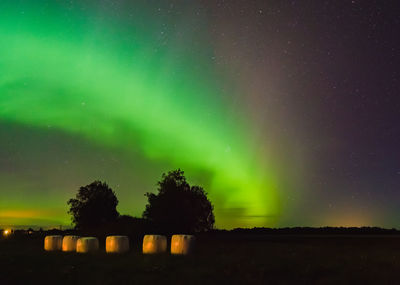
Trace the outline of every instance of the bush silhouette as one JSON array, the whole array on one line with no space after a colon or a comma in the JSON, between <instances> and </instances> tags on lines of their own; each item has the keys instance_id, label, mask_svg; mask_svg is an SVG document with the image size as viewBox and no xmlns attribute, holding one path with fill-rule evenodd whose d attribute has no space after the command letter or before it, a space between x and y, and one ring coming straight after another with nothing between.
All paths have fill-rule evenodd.
<instances>
[{"instance_id":1,"label":"bush silhouette","mask_svg":"<svg viewBox=\"0 0 400 285\"><path fill-rule=\"evenodd\" d=\"M162 175L162 179L157 183L158 187L158 194L150 193L145 193L148 199L148 203L142 217L151 222L160 230L164 232L185 233L208 231L213 228L215 220L213 212L213 207L202 187L196 186L190 186L187 182L183 172L179 169Z\"/></svg>"},{"instance_id":2,"label":"bush silhouette","mask_svg":"<svg viewBox=\"0 0 400 285\"><path fill-rule=\"evenodd\" d=\"M109 225L115 222L119 215L116 209L118 203L118 199L112 189L104 182L99 181L95 181L90 184L79 189L75 199L70 199L67 203L70 207L68 213L72 215L72 221L76 229L85 231L90 230L107 227Z\"/></svg>"}]
</instances>

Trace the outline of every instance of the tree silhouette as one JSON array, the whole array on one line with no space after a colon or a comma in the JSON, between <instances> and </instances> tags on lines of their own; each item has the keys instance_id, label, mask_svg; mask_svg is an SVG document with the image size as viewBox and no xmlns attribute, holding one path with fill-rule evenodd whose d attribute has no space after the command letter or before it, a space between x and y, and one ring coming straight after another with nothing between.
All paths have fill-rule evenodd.
<instances>
[{"instance_id":1,"label":"tree silhouette","mask_svg":"<svg viewBox=\"0 0 400 285\"><path fill-rule=\"evenodd\" d=\"M70 207L68 213L72 215L72 220L76 228L80 230L94 229L115 222L119 215L116 209L118 203L118 199L112 189L104 182L99 181L95 181L90 184L79 188L78 192L75 199L70 199L67 203Z\"/></svg>"},{"instance_id":2,"label":"tree silhouette","mask_svg":"<svg viewBox=\"0 0 400 285\"><path fill-rule=\"evenodd\" d=\"M148 203L142 217L147 219L164 231L179 233L200 232L212 229L215 221L212 203L207 199L207 194L202 187L196 186L190 186L187 182L183 172L179 169L162 175L162 179L157 183L158 187L158 194L150 193L144 194L148 199Z\"/></svg>"}]
</instances>

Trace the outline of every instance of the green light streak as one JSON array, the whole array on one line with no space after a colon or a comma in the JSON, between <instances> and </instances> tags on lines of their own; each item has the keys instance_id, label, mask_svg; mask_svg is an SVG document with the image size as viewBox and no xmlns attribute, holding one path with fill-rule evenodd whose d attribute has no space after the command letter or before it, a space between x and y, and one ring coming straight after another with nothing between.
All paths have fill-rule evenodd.
<instances>
[{"instance_id":1,"label":"green light streak","mask_svg":"<svg viewBox=\"0 0 400 285\"><path fill-rule=\"evenodd\" d=\"M18 7L4 3L0 6L0 119L6 122L16 122L42 128L52 128L83 137L94 143L129 152L133 149L138 149L150 160L165 160L178 167L209 171L213 176L208 192L215 205L217 227L247 226L262 226L272 222L266 216L276 215L279 211L277 200L275 175L252 150L251 135L247 130L249 122L228 112L229 102L220 98L228 98L219 87L219 82L207 57L209 48L205 45L198 49L181 48L179 43L162 46L154 31L156 19L147 19L148 27L144 29L135 26L135 22L125 23L105 14L94 16L87 12L68 11L55 4L42 7L29 2ZM233 215L226 209L241 209L241 216Z\"/></svg>"}]
</instances>

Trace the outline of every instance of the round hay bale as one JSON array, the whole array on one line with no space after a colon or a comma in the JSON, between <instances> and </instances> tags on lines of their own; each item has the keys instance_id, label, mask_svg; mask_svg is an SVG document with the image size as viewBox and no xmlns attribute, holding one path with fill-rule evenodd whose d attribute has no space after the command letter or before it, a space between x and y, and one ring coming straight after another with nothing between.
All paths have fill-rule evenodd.
<instances>
[{"instance_id":1,"label":"round hay bale","mask_svg":"<svg viewBox=\"0 0 400 285\"><path fill-rule=\"evenodd\" d=\"M179 234L181 235L173 235L171 241L171 254L180 255L186 255L192 253L194 248L195 242L195 237L192 235L185 235Z\"/></svg>"},{"instance_id":2,"label":"round hay bale","mask_svg":"<svg viewBox=\"0 0 400 285\"><path fill-rule=\"evenodd\" d=\"M166 252L167 248L167 239L165 236L161 235L145 235L143 241L143 253L146 254L154 254Z\"/></svg>"},{"instance_id":3,"label":"round hay bale","mask_svg":"<svg viewBox=\"0 0 400 285\"><path fill-rule=\"evenodd\" d=\"M99 242L97 238L95 237L82 237L77 240L76 248L76 252L81 253L85 253L94 252L98 250L99 248Z\"/></svg>"},{"instance_id":4,"label":"round hay bale","mask_svg":"<svg viewBox=\"0 0 400 285\"><path fill-rule=\"evenodd\" d=\"M129 251L129 238L126 236L108 236L106 239L106 252L109 253L123 253Z\"/></svg>"},{"instance_id":5,"label":"round hay bale","mask_svg":"<svg viewBox=\"0 0 400 285\"><path fill-rule=\"evenodd\" d=\"M79 236L71 235L66 235L68 236L64 236L62 243L62 251L67 252L72 252L76 251L76 247L78 239L80 238Z\"/></svg>"},{"instance_id":6,"label":"round hay bale","mask_svg":"<svg viewBox=\"0 0 400 285\"><path fill-rule=\"evenodd\" d=\"M63 237L60 235L54 235L50 236L46 236L44 240L44 250L47 251L58 251L62 249L62 241Z\"/></svg>"}]
</instances>

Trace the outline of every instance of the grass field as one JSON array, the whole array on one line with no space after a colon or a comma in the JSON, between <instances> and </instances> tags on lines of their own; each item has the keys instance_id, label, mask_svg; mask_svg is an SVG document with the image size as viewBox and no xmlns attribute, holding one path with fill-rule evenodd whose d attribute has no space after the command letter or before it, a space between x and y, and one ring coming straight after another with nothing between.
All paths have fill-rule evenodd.
<instances>
[{"instance_id":1,"label":"grass field","mask_svg":"<svg viewBox=\"0 0 400 285\"><path fill-rule=\"evenodd\" d=\"M153 256L143 256L137 243L128 254L120 255L107 255L102 248L98 253L85 255L57 252L43 252L43 237L25 237L1 239L0 244L0 284L35 284L39 282L45 284L208 284L400 284L400 236L341 236L313 235L309 236L293 235L225 235L221 236L203 236L198 238L196 252L191 256L186 257L172 256L168 254Z\"/></svg>"}]
</instances>

